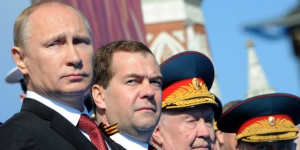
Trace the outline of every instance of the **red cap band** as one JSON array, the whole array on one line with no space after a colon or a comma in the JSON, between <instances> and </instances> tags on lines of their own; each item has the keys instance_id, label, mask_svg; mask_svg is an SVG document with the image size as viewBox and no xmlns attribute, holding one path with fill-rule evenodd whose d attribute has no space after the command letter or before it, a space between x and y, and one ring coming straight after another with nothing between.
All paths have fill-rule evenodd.
<instances>
[{"instance_id":1,"label":"red cap band","mask_svg":"<svg viewBox=\"0 0 300 150\"><path fill-rule=\"evenodd\" d=\"M163 90L162 95L162 101L165 101L166 98L176 90L181 87L184 86L186 86L190 84L194 78L188 78L190 79L186 79L184 80L178 81L172 84L168 87ZM203 83L205 84L203 80L201 78L197 78L199 82Z\"/></svg>"}]
</instances>

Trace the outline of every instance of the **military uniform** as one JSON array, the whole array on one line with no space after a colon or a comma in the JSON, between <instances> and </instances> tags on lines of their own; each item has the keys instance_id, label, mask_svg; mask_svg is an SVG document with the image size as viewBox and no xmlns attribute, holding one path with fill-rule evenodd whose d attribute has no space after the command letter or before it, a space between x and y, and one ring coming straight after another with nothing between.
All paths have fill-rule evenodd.
<instances>
[{"instance_id":1,"label":"military uniform","mask_svg":"<svg viewBox=\"0 0 300 150\"><path fill-rule=\"evenodd\" d=\"M273 94L267 94L254 97L247 99L239 104L235 105L230 109L225 112L218 121L218 127L221 131L226 132L236 133L237 137L238 143L245 143L254 146L254 145L264 147L269 146L273 147L276 142L284 143L284 142L288 143L295 139L298 133L298 128L294 125L300 123L300 98L296 96L290 94L278 93Z\"/></svg>"},{"instance_id":2,"label":"military uniform","mask_svg":"<svg viewBox=\"0 0 300 150\"><path fill-rule=\"evenodd\" d=\"M193 51L185 51L171 57L165 61L161 65L161 72L163 76L163 84L162 111L179 110L194 108L198 106L208 105L212 107L214 110L216 118L220 116L222 112L222 107L220 101L215 97L213 93L209 92L214 80L214 68L212 63L210 59L206 56L199 52Z\"/></svg>"},{"instance_id":3,"label":"military uniform","mask_svg":"<svg viewBox=\"0 0 300 150\"><path fill-rule=\"evenodd\" d=\"M197 147L207 148L210 149L212 142L213 129L207 125L212 123L212 119L220 116L222 112L222 107L220 102L213 93L209 92L214 80L214 68L210 59L201 53L196 51L185 51L169 58L160 65L163 78L162 107L162 119L159 124L152 137L153 145L160 149L191 149ZM199 141L199 139L208 143L206 144L200 144L194 141ZM186 118L190 118L192 123L184 119L182 116ZM214 115L204 116L205 113L215 114ZM183 138L190 137L188 140ZM189 125L193 126L191 129ZM209 136L208 133L212 133Z\"/></svg>"}]
</instances>

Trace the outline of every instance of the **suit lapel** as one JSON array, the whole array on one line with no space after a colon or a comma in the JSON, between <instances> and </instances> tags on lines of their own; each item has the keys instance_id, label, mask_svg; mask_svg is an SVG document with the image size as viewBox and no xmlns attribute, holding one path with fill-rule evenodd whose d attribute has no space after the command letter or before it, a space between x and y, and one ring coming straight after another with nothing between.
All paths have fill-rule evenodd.
<instances>
[{"instance_id":1,"label":"suit lapel","mask_svg":"<svg viewBox=\"0 0 300 150\"><path fill-rule=\"evenodd\" d=\"M50 121L50 127L59 134L70 143L79 150L84 150L82 149L89 150L96 150L96 149L86 137L82 134L78 128L74 126L67 120L64 117L53 110L35 100L26 98L23 103L21 111L28 111L33 113L38 116L44 120L46 120Z\"/></svg>"},{"instance_id":2,"label":"suit lapel","mask_svg":"<svg viewBox=\"0 0 300 150\"><path fill-rule=\"evenodd\" d=\"M85 149L86 150L92 149L96 149L86 137L82 134L78 128L74 127L71 123L61 116L60 115L54 117L51 122L51 128L53 128L53 129L76 147L76 149L81 150Z\"/></svg>"},{"instance_id":3,"label":"suit lapel","mask_svg":"<svg viewBox=\"0 0 300 150\"><path fill-rule=\"evenodd\" d=\"M126 149L111 139L107 133L105 131L103 124L101 124L98 126L98 130L99 128L101 135L102 133L102 136L106 142L112 150L126 150Z\"/></svg>"}]
</instances>

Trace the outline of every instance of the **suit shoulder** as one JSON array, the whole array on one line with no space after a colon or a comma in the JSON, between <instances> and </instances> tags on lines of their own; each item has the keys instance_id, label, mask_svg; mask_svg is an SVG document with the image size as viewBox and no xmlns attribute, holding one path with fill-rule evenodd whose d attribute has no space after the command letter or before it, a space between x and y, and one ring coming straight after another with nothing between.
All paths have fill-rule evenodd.
<instances>
[{"instance_id":1,"label":"suit shoulder","mask_svg":"<svg viewBox=\"0 0 300 150\"><path fill-rule=\"evenodd\" d=\"M15 130L16 128L20 128L27 129L25 128L32 129L34 125L40 124L44 124L42 123L46 121L44 120L43 120L38 117L32 113L28 112L19 112L14 115L5 122L2 125L0 129L3 128L5 128L9 130L11 128Z\"/></svg>"},{"instance_id":2,"label":"suit shoulder","mask_svg":"<svg viewBox=\"0 0 300 150\"><path fill-rule=\"evenodd\" d=\"M47 129L42 125L47 123L38 118L38 117L31 113L25 112L19 112L21 113L17 113L0 126L0 147L7 147L5 148L9 150L12 149L27 148L31 149L33 147L32 143L33 144L37 142L39 137L39 133L43 133L43 131L41 130Z\"/></svg>"},{"instance_id":3,"label":"suit shoulder","mask_svg":"<svg viewBox=\"0 0 300 150\"><path fill-rule=\"evenodd\" d=\"M67 141L59 134L54 130L52 129L50 121L40 118L34 114L30 112L22 112L16 114L4 123L0 128L0 147L5 147L6 150L13 150L28 149L32 150L43 149L47 150L54 149L75 149L73 145Z\"/></svg>"},{"instance_id":4,"label":"suit shoulder","mask_svg":"<svg viewBox=\"0 0 300 150\"><path fill-rule=\"evenodd\" d=\"M29 123L26 123L31 120L28 120L27 122L27 116L22 113L17 113L3 124L0 127L0 147L4 147L8 150L14 150L26 148L28 145L30 148L30 144L32 141L33 140L31 135L30 132L31 129L29 127Z\"/></svg>"}]
</instances>

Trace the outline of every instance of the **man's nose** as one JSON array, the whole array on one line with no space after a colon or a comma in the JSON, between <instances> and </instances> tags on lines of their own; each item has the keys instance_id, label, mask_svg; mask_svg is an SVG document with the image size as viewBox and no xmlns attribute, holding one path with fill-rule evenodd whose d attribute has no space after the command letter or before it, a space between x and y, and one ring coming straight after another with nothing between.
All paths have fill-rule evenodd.
<instances>
[{"instance_id":1,"label":"man's nose","mask_svg":"<svg viewBox=\"0 0 300 150\"><path fill-rule=\"evenodd\" d=\"M143 97L152 98L153 98L155 94L153 85L152 86L149 80L144 80L143 82L142 91Z\"/></svg>"},{"instance_id":2,"label":"man's nose","mask_svg":"<svg viewBox=\"0 0 300 150\"><path fill-rule=\"evenodd\" d=\"M68 44L67 57L67 64L68 66L72 66L77 69L78 69L82 68L82 64L83 66L82 61L80 55L77 49L76 50L76 46L74 46L73 42L72 44Z\"/></svg>"},{"instance_id":3,"label":"man's nose","mask_svg":"<svg viewBox=\"0 0 300 150\"><path fill-rule=\"evenodd\" d=\"M210 131L213 129L210 129L210 127L207 122L204 121L204 119L203 119L199 120L199 121L197 125L197 136L200 137L209 138L210 136Z\"/></svg>"}]
</instances>

